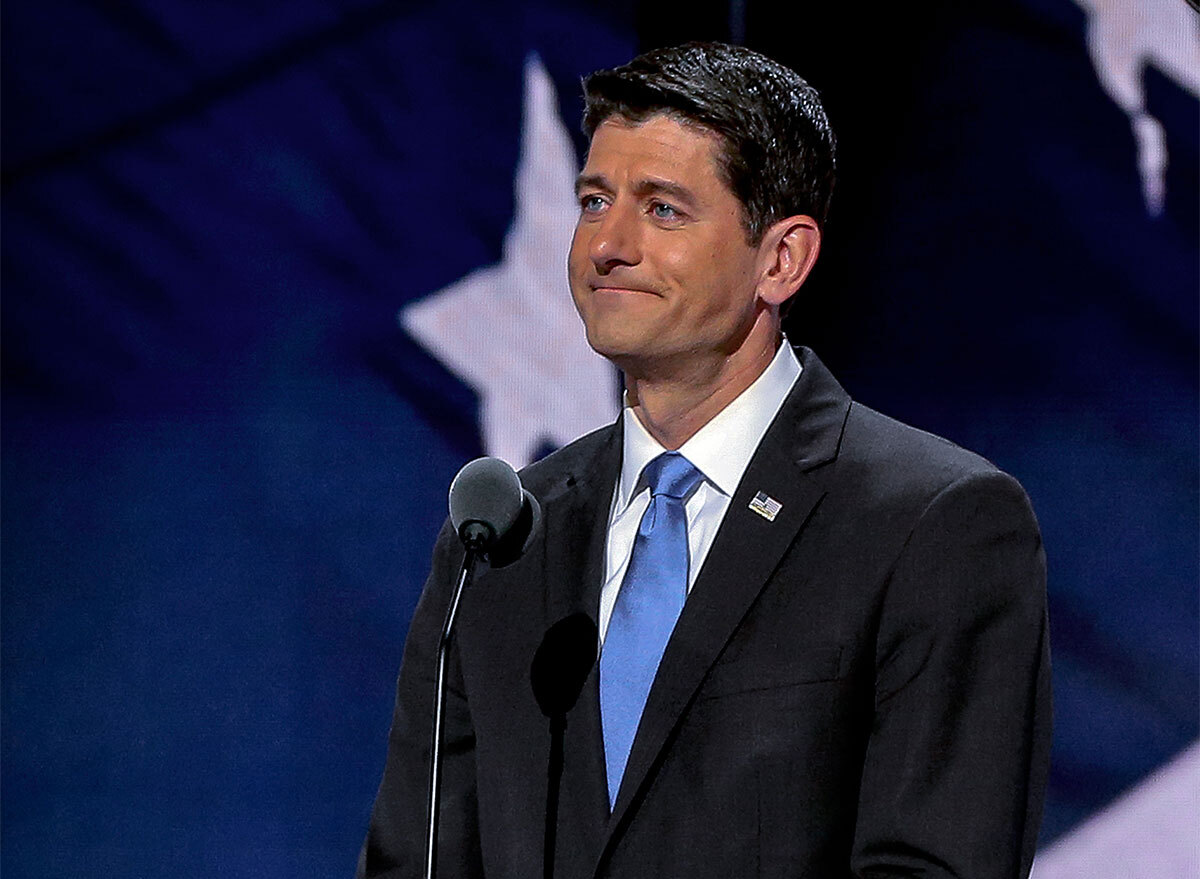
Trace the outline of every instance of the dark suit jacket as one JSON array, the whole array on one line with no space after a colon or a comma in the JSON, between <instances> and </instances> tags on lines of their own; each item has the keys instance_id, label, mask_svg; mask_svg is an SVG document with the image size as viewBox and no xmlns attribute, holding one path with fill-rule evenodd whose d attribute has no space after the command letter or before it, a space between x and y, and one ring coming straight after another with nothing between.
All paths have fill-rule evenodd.
<instances>
[{"instance_id":1,"label":"dark suit jacket","mask_svg":"<svg viewBox=\"0 0 1200 879\"><path fill-rule=\"evenodd\" d=\"M1024 876L1033 857L1047 770L1050 729L1050 694L1043 550L1033 513L1021 486L980 457L853 403L812 352L800 349L803 373L755 454L736 493L674 631L652 688L613 813L608 814L595 670L567 718L555 877L641 877ZM575 611L597 615L607 518L621 450L619 423L579 440L524 471L522 480L543 506L542 528L521 560L481 576L463 599L453 652L439 876L519 879L541 876L550 731L530 688L531 661L548 627ZM405 645L387 764L363 855L369 876L421 875L435 647L461 551L446 527ZM783 504L773 522L747 508L759 490Z\"/></svg>"}]
</instances>

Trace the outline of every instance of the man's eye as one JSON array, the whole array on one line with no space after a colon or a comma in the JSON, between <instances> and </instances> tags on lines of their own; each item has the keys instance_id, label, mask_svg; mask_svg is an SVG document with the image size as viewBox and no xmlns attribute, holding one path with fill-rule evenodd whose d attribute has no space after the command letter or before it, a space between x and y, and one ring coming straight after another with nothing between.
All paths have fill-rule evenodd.
<instances>
[{"instance_id":1,"label":"man's eye","mask_svg":"<svg viewBox=\"0 0 1200 879\"><path fill-rule=\"evenodd\" d=\"M669 204L659 202L652 205L651 210L653 214L657 219L668 220L672 220L678 218L679 214L677 210Z\"/></svg>"},{"instance_id":2,"label":"man's eye","mask_svg":"<svg viewBox=\"0 0 1200 879\"><path fill-rule=\"evenodd\" d=\"M597 195L582 196L580 200L582 210L586 213L593 213L602 209L604 205L604 199Z\"/></svg>"}]
</instances>

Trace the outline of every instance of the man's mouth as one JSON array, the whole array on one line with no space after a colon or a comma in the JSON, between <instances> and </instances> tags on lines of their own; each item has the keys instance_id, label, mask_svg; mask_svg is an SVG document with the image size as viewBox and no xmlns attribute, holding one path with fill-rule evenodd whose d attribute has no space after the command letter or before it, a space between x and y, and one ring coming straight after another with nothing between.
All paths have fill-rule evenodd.
<instances>
[{"instance_id":1,"label":"man's mouth","mask_svg":"<svg viewBox=\"0 0 1200 879\"><path fill-rule=\"evenodd\" d=\"M615 284L596 282L592 282L590 285L593 291L598 293L612 295L650 295L657 296L658 294L653 291L642 287L619 284Z\"/></svg>"}]
</instances>

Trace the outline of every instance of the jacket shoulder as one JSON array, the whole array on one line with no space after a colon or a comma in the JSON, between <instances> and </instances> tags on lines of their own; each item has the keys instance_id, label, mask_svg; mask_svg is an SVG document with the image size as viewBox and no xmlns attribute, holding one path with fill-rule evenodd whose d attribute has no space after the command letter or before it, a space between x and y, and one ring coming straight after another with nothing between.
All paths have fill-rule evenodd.
<instances>
[{"instance_id":1,"label":"jacket shoulder","mask_svg":"<svg viewBox=\"0 0 1200 879\"><path fill-rule=\"evenodd\" d=\"M591 471L620 437L620 422L618 421L588 433L520 470L519 474L525 488L538 495L556 485L571 475L581 476Z\"/></svg>"},{"instance_id":2,"label":"jacket shoulder","mask_svg":"<svg viewBox=\"0 0 1200 879\"><path fill-rule=\"evenodd\" d=\"M927 502L955 483L1004 482L1017 486L1016 482L985 458L946 439L908 425L854 402L848 413L837 461L838 478L855 484L864 496L880 500L905 498L918 503Z\"/></svg>"}]
</instances>

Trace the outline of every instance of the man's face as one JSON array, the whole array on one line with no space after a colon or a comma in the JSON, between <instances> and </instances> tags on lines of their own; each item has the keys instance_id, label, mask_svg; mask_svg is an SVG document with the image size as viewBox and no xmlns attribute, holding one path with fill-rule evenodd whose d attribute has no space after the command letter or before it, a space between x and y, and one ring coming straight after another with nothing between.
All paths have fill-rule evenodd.
<instances>
[{"instance_id":1,"label":"man's face","mask_svg":"<svg viewBox=\"0 0 1200 879\"><path fill-rule=\"evenodd\" d=\"M740 203L718 176L716 137L684 126L667 116L655 116L636 126L611 118L597 128L577 187L581 209L569 256L569 276L574 301L586 327L589 345L629 373L643 376L665 369L675 372L716 356L727 357L739 348L755 319L758 249L747 244Z\"/></svg>"}]
</instances>

